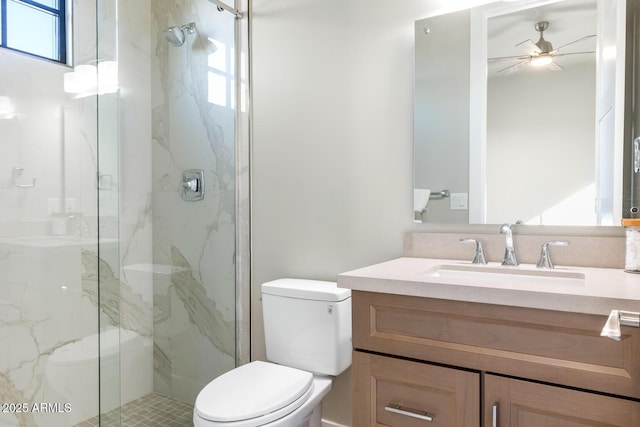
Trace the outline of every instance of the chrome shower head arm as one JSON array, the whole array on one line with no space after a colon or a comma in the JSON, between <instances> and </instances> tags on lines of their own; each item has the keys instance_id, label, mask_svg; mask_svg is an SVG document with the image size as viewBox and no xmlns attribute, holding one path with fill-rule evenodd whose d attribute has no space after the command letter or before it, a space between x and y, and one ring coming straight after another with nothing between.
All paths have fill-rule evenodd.
<instances>
[{"instance_id":1,"label":"chrome shower head arm","mask_svg":"<svg viewBox=\"0 0 640 427\"><path fill-rule=\"evenodd\" d=\"M186 31L187 34L192 35L196 33L196 26L195 22L192 22L181 26L180 28L184 31Z\"/></svg>"}]
</instances>

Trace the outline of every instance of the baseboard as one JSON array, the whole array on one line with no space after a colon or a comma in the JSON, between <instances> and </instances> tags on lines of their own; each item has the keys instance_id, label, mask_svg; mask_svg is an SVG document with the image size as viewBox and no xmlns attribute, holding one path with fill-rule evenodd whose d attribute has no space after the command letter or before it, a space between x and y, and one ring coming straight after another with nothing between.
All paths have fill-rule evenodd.
<instances>
[{"instance_id":1,"label":"baseboard","mask_svg":"<svg viewBox=\"0 0 640 427\"><path fill-rule=\"evenodd\" d=\"M345 425L331 421L324 419L322 419L322 427L351 427L346 425Z\"/></svg>"}]
</instances>

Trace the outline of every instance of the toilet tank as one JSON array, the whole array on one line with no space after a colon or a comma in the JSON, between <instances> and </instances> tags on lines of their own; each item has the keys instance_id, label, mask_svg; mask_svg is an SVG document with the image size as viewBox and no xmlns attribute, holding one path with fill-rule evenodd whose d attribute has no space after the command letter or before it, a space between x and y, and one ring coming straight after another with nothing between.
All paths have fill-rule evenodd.
<instances>
[{"instance_id":1,"label":"toilet tank","mask_svg":"<svg viewBox=\"0 0 640 427\"><path fill-rule=\"evenodd\" d=\"M337 376L351 365L351 293L349 289L338 288L336 282L298 279L280 279L262 284L263 313L267 359L272 362L320 374Z\"/></svg>"}]
</instances>

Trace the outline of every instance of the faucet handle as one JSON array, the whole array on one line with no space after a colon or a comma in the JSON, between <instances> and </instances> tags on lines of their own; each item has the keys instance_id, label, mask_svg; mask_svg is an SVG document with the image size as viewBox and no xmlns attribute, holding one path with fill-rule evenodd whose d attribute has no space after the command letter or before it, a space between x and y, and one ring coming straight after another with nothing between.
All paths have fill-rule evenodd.
<instances>
[{"instance_id":1,"label":"faucet handle","mask_svg":"<svg viewBox=\"0 0 640 427\"><path fill-rule=\"evenodd\" d=\"M471 238L461 238L459 242L468 243L476 243L476 248L474 257L471 264L488 264L485 257L482 243L480 240Z\"/></svg>"},{"instance_id":2,"label":"faucet handle","mask_svg":"<svg viewBox=\"0 0 640 427\"><path fill-rule=\"evenodd\" d=\"M541 247L540 258L537 264L538 268L550 269L554 268L550 255L549 246L568 246L569 243L566 241L550 241L544 243Z\"/></svg>"}]
</instances>

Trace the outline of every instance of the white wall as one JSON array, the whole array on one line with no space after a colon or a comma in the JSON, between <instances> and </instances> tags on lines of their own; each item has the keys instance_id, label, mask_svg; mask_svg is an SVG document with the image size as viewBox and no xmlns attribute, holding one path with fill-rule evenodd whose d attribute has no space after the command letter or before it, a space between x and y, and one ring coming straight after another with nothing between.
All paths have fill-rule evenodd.
<instances>
[{"instance_id":1,"label":"white wall","mask_svg":"<svg viewBox=\"0 0 640 427\"><path fill-rule=\"evenodd\" d=\"M254 0L252 26L253 59L252 222L253 268L252 324L253 358L264 359L264 351L260 283L280 277L297 277L332 280L341 272L401 256L403 232L412 228L412 142L413 22L452 4L443 0L405 0L401 5L380 0ZM350 376L347 372L338 379L324 406L324 417L350 426Z\"/></svg>"}]
</instances>

